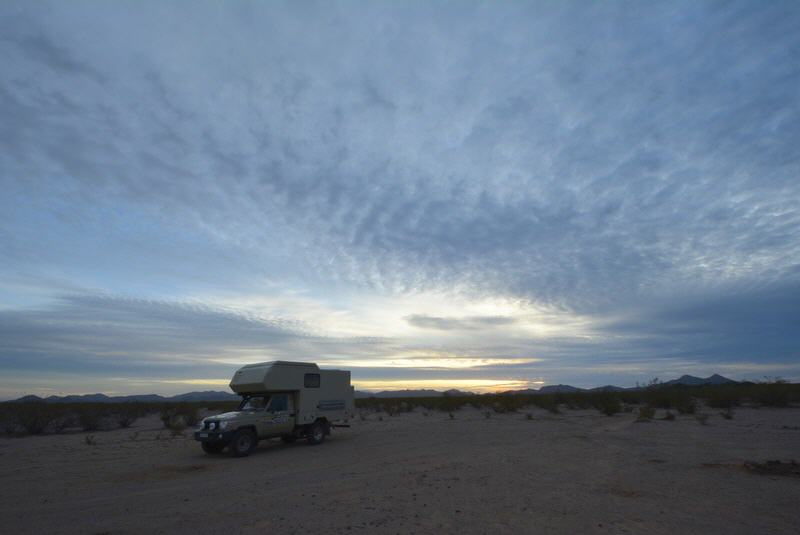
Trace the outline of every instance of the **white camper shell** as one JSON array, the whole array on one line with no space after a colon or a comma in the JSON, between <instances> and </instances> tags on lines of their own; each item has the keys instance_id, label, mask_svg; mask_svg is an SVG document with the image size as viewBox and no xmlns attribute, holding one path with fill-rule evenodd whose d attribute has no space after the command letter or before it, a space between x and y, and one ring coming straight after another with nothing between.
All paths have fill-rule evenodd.
<instances>
[{"instance_id":1,"label":"white camper shell","mask_svg":"<svg viewBox=\"0 0 800 535\"><path fill-rule=\"evenodd\" d=\"M347 419L354 409L354 393L350 381L350 372L342 370L321 370L317 364L311 363L280 361L273 361L244 366L235 372L229 387L235 392L242 395L266 393L292 392L297 424L313 423L317 418L323 417L331 423Z\"/></svg>"},{"instance_id":2,"label":"white camper shell","mask_svg":"<svg viewBox=\"0 0 800 535\"><path fill-rule=\"evenodd\" d=\"M243 398L236 411L205 418L195 433L195 439L202 443L203 450L209 453L220 453L225 447L234 456L248 455L256 446L259 439L279 438L288 443L304 437L311 444L321 444L334 427L349 427L346 423L354 411L354 392L350 382L350 372L342 370L321 370L316 364L298 362L275 361L246 365L236 371L230 383L230 388Z\"/></svg>"}]
</instances>

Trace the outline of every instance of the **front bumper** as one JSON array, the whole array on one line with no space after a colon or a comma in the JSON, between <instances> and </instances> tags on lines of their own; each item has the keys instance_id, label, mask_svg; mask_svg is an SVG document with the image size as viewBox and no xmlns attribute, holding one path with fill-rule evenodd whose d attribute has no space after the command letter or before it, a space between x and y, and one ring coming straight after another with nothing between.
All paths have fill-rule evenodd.
<instances>
[{"instance_id":1,"label":"front bumper","mask_svg":"<svg viewBox=\"0 0 800 535\"><path fill-rule=\"evenodd\" d=\"M195 440L202 442L226 443L229 442L235 432L234 430L223 431L215 430L213 431L204 429L202 430L195 431L194 436Z\"/></svg>"}]
</instances>

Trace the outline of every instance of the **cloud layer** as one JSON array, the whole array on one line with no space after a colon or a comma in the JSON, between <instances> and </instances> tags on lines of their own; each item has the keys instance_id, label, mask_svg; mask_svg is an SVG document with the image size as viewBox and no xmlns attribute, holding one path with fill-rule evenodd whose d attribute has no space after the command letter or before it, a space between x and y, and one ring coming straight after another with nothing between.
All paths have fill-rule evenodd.
<instances>
[{"instance_id":1,"label":"cloud layer","mask_svg":"<svg viewBox=\"0 0 800 535\"><path fill-rule=\"evenodd\" d=\"M462 358L495 360L457 372L511 379L595 382L575 369L615 369L597 380L665 372L678 368L775 370L797 378L798 335L794 333L800 299L800 67L799 8L793 2L673 3L396 4L343 3L199 4L40 4L8 3L0 7L0 182L0 297L0 367L20 378L43 371L144 374L140 365L176 374L191 361L209 377L227 370L207 366L207 356L232 362L245 354L369 362L425 356L431 362ZM374 365L363 369L364 377L389 377L397 367ZM423 365L403 370L408 378L440 373ZM121 317L111 327L99 318Z\"/></svg>"}]
</instances>

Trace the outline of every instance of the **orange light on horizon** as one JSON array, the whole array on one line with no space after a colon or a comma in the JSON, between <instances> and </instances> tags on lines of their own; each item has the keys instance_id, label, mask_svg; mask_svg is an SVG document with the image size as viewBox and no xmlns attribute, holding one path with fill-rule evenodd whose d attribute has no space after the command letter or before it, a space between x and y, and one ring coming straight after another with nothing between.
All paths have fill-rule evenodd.
<instances>
[{"instance_id":1,"label":"orange light on horizon","mask_svg":"<svg viewBox=\"0 0 800 535\"><path fill-rule=\"evenodd\" d=\"M371 391L394 390L418 390L422 389L437 390L448 390L452 389L463 390L479 393L487 393L508 390L519 390L541 385L545 381L538 381L507 379L423 379L413 380L394 379L390 380L352 380L353 384L357 390Z\"/></svg>"}]
</instances>

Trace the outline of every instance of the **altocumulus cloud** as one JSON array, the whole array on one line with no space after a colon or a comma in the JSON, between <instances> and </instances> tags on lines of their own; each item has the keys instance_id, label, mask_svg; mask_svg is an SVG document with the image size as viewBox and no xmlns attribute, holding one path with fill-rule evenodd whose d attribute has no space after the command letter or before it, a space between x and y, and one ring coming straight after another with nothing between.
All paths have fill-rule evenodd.
<instances>
[{"instance_id":1,"label":"altocumulus cloud","mask_svg":"<svg viewBox=\"0 0 800 535\"><path fill-rule=\"evenodd\" d=\"M405 4L387 6L367 3L173 4L6 3L0 9L0 182L1 366L10 378L40 371L143 375L139 362L177 377L190 362L204 378L226 373L219 363L263 355L372 362L362 376L387 377L397 372L374 361L421 355L431 359L495 359L456 373L588 383L686 370L799 376L796 325L800 283L800 130L799 8L794 2L668 3ZM414 309L397 305L412 296L451 295L454 301L514 303L500 310L491 307ZM404 376L440 373L423 365Z\"/></svg>"}]
</instances>

